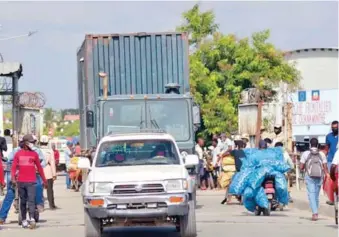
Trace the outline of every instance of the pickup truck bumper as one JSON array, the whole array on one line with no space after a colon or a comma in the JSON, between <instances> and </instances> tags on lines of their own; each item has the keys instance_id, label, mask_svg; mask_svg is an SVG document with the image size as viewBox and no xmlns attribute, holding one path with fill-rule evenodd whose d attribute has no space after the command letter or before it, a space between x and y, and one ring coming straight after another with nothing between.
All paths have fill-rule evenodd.
<instances>
[{"instance_id":1,"label":"pickup truck bumper","mask_svg":"<svg viewBox=\"0 0 339 237\"><path fill-rule=\"evenodd\" d=\"M111 218L115 217L142 218L163 217L170 216L182 216L187 214L189 209L188 205L189 197L187 193L183 194L172 194L141 196L91 196L83 197L84 207L91 217L96 218Z\"/></svg>"}]
</instances>

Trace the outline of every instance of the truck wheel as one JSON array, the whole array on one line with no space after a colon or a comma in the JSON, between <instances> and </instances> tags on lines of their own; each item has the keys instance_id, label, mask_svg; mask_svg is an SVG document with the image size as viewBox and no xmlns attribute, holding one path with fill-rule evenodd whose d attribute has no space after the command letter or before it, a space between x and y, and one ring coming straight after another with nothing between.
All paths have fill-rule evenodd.
<instances>
[{"instance_id":1,"label":"truck wheel","mask_svg":"<svg viewBox=\"0 0 339 237\"><path fill-rule=\"evenodd\" d=\"M197 236L196 225L195 205L195 202L192 200L190 201L189 202L189 211L187 215L180 217L180 236L183 237L195 237Z\"/></svg>"},{"instance_id":2,"label":"truck wheel","mask_svg":"<svg viewBox=\"0 0 339 237\"><path fill-rule=\"evenodd\" d=\"M85 233L85 237L101 237L102 232L102 228L101 221L100 219L90 217L90 216L87 210L84 210L84 217Z\"/></svg>"}]
</instances>

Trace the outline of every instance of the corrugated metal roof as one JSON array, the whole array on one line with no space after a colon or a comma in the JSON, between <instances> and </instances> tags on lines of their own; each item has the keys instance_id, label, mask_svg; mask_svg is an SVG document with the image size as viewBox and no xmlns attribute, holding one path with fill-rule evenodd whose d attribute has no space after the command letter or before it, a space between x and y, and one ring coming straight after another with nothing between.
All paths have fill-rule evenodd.
<instances>
[{"instance_id":1,"label":"corrugated metal roof","mask_svg":"<svg viewBox=\"0 0 339 237\"><path fill-rule=\"evenodd\" d=\"M21 73L19 74L21 77L22 67L21 63L15 62L3 62L1 63L0 64L0 76L10 76L10 75L15 73L17 72Z\"/></svg>"}]
</instances>

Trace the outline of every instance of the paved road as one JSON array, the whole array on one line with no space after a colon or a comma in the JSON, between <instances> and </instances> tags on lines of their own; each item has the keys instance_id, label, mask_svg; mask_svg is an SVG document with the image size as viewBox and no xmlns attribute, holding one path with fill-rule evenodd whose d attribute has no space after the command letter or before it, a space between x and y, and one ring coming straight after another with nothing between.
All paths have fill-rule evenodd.
<instances>
[{"instance_id":1,"label":"paved road","mask_svg":"<svg viewBox=\"0 0 339 237\"><path fill-rule=\"evenodd\" d=\"M262 237L265 233L265 236L284 237L298 237L302 236L315 237L324 236L328 237L337 236L337 228L334 224L333 218L327 217L323 217L317 222L310 222L310 212L296 209L288 209L281 212L275 212L269 217L256 217L252 214L245 211L244 207L240 206L236 204L227 206L222 206L219 202L223 194L211 191L207 191L199 194L198 199L199 206L197 212L198 237L222 236L226 236L231 232L231 236L244 237ZM83 214L81 201L79 193L71 192L64 189L64 181L61 176L56 185L56 201L60 209L55 211L46 210L41 217L42 221L37 230L24 230L15 223L16 215L12 213L9 218L12 223L2 226L0 231L1 236L24 237L34 233L34 237L68 237L70 236L79 237L83 236ZM178 237L172 228L136 228L138 229L120 230L109 230L105 233L105 237L131 237L136 236L143 237Z\"/></svg>"}]
</instances>

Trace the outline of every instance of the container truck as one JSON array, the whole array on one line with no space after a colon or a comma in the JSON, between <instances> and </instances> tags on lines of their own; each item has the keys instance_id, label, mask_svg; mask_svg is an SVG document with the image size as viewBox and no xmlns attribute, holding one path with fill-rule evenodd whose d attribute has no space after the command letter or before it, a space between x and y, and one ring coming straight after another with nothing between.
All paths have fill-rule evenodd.
<instances>
[{"instance_id":1,"label":"container truck","mask_svg":"<svg viewBox=\"0 0 339 237\"><path fill-rule=\"evenodd\" d=\"M164 130L175 138L181 153L194 154L195 132L200 125L200 109L194 102L190 94L189 77L189 50L187 34L175 32L172 33L151 33L86 35L85 39L77 53L78 73L78 96L80 115L80 144L82 148L88 149L96 145L101 138L109 133L135 132L141 129L157 129Z\"/></svg>"}]
</instances>

